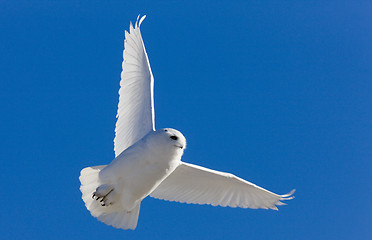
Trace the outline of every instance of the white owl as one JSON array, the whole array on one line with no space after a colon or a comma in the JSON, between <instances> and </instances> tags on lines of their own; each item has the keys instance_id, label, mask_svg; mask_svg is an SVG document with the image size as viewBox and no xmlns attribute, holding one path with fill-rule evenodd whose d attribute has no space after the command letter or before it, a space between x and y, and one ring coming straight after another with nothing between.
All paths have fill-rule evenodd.
<instances>
[{"instance_id":1,"label":"white owl","mask_svg":"<svg viewBox=\"0 0 372 240\"><path fill-rule=\"evenodd\" d=\"M214 206L252 208L277 209L276 205L284 205L279 201L292 199L294 190L284 195L278 195L253 184L234 175L209 169L180 161L186 146L186 139L179 131L169 128L155 130L154 120L153 77L144 44L141 35L140 26L145 17L144 15L134 26L130 23L130 31L125 33L124 49L119 96L120 94L117 116L115 143L115 158L110 164L84 168L81 172L80 178L82 197L87 208L94 217L107 224L122 229L135 229L137 225L141 201L148 196L160 199L185 203L204 204L209 204Z\"/></svg>"}]
</instances>

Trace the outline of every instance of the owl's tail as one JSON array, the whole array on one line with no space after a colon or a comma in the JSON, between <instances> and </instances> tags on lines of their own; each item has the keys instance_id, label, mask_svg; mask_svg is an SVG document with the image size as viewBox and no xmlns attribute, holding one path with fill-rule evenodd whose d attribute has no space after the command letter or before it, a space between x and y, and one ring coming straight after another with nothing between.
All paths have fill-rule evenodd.
<instances>
[{"instance_id":1,"label":"owl's tail","mask_svg":"<svg viewBox=\"0 0 372 240\"><path fill-rule=\"evenodd\" d=\"M91 215L95 217L100 221L104 222L105 224L110 225L116 228L126 229L130 229L134 230L137 225L140 207L140 201L135 208L128 212L121 208L120 204L114 204L110 205L102 206L101 202L94 199L94 194L97 190L98 187L103 186L99 179L99 172L108 165L97 166L84 168L81 172L79 179L81 183L80 190L82 193L82 198L85 203L86 208L90 211Z\"/></svg>"}]
</instances>

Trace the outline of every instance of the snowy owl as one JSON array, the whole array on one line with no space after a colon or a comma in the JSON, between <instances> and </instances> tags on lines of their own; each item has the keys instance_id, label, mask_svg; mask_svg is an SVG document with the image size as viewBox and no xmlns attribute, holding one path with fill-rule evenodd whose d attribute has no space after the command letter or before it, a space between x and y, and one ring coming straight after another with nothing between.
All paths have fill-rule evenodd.
<instances>
[{"instance_id":1,"label":"snowy owl","mask_svg":"<svg viewBox=\"0 0 372 240\"><path fill-rule=\"evenodd\" d=\"M127 229L135 229L137 225L141 201L148 196L155 198L183 203L208 204L214 206L250 208L277 209L276 205L283 205L282 200L291 200L294 190L284 195L278 195L249 182L232 174L213 170L180 161L186 146L186 140L182 133L174 129L168 128L155 130L154 119L154 103L153 96L154 80L140 30L141 24L145 17L144 15L139 21L139 16L134 26L130 23L130 32L125 31L125 36L122 69L119 94L119 100L114 142L115 158L110 164L84 168L81 172L80 177L82 197L86 207L94 217L103 222L116 228Z\"/></svg>"}]
</instances>

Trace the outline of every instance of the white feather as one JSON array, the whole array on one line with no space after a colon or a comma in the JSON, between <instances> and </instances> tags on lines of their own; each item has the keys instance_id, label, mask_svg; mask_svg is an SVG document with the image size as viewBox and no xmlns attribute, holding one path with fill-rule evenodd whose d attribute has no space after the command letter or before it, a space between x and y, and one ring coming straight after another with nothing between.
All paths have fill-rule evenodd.
<instances>
[{"instance_id":1,"label":"white feather","mask_svg":"<svg viewBox=\"0 0 372 240\"><path fill-rule=\"evenodd\" d=\"M199 166L182 162L171 175L164 180L149 196L160 199L184 203L203 204L209 204L215 206L223 206L247 208L269 208L277 210L276 205L282 205L281 200L289 200L293 198L294 189L287 195L280 195L273 193L234 175L209 169Z\"/></svg>"},{"instance_id":2,"label":"white feather","mask_svg":"<svg viewBox=\"0 0 372 240\"><path fill-rule=\"evenodd\" d=\"M154 121L153 81L153 77L145 48L140 31L140 26L145 17L144 15L138 23L138 17L134 27L130 23L130 32L125 31L125 36L123 58L119 95L119 100L115 133L114 146L115 156L118 156L120 153L146 135L150 130L155 130Z\"/></svg>"}]
</instances>

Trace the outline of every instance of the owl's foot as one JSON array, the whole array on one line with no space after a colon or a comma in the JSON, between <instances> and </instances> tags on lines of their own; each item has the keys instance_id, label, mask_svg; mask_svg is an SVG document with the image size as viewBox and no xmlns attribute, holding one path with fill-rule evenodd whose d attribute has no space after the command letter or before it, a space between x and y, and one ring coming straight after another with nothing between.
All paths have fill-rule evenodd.
<instances>
[{"instance_id":1,"label":"owl's foot","mask_svg":"<svg viewBox=\"0 0 372 240\"><path fill-rule=\"evenodd\" d=\"M93 192L92 198L101 203L101 206L108 206L113 204L114 196L114 188L111 186L107 184L105 184L100 186L99 186L94 193Z\"/></svg>"}]
</instances>

